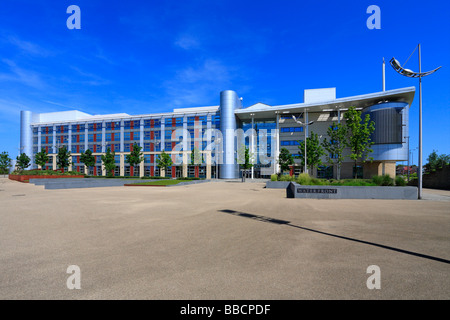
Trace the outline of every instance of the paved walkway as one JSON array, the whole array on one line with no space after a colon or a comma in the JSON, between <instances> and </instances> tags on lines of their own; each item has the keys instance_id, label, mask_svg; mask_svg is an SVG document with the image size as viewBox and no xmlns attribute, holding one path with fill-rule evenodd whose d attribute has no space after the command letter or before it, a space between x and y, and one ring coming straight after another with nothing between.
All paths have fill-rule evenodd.
<instances>
[{"instance_id":1,"label":"paved walkway","mask_svg":"<svg viewBox=\"0 0 450 320\"><path fill-rule=\"evenodd\" d=\"M424 190L424 194L439 197L444 200L336 200L286 199L285 190L265 189L265 183L204 183L174 188L138 188L116 187L86 189L46 190L38 186L0 179L0 299L245 299L450 299L450 203L446 199L448 191ZM81 290L69 290L66 285L69 275L66 271L70 265L78 265L81 271ZM381 290L367 289L367 268L373 265L380 267Z\"/></svg>"}]
</instances>

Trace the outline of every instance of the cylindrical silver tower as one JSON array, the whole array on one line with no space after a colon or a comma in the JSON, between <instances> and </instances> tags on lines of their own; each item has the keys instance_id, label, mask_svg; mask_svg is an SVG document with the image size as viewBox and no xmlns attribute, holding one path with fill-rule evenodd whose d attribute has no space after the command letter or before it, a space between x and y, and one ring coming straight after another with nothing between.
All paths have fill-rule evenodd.
<instances>
[{"instance_id":1,"label":"cylindrical silver tower","mask_svg":"<svg viewBox=\"0 0 450 320\"><path fill-rule=\"evenodd\" d=\"M220 92L220 128L223 138L223 164L220 165L220 179L235 179L239 177L239 168L236 159L236 149L235 134L237 126L234 110L242 108L242 103L236 92L229 90Z\"/></svg>"},{"instance_id":2,"label":"cylindrical silver tower","mask_svg":"<svg viewBox=\"0 0 450 320\"><path fill-rule=\"evenodd\" d=\"M20 147L19 154L24 153L31 159L31 163L30 168L34 168L33 144L32 146L33 140L33 135L31 126L33 114L31 111L21 111L20 116Z\"/></svg>"}]
</instances>

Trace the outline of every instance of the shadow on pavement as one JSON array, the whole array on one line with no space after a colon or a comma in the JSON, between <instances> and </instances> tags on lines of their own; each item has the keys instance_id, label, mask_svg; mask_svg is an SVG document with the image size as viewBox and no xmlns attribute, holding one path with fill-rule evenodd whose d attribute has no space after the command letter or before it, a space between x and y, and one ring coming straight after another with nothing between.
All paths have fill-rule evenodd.
<instances>
[{"instance_id":1,"label":"shadow on pavement","mask_svg":"<svg viewBox=\"0 0 450 320\"><path fill-rule=\"evenodd\" d=\"M291 224L290 221L275 219L268 217L261 216L237 211L228 209L223 209L218 211L233 215L253 219L259 221L281 225L284 225L320 234L341 239L352 241L385 249L402 253L423 258L445 263L450 264L450 261L442 258L427 255L397 248L380 244L357 239L338 235L325 232L304 227Z\"/></svg>"}]
</instances>

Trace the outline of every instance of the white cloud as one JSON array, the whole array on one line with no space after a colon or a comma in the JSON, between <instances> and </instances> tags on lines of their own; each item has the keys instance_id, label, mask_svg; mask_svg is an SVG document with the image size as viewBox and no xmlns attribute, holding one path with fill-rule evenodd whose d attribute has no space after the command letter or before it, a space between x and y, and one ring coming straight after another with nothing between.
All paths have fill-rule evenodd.
<instances>
[{"instance_id":1,"label":"white cloud","mask_svg":"<svg viewBox=\"0 0 450 320\"><path fill-rule=\"evenodd\" d=\"M9 66L11 73L0 73L0 82L18 82L25 85L38 89L43 89L46 87L46 83L43 81L38 73L18 67L14 61L7 59L2 59L3 63Z\"/></svg>"},{"instance_id":2,"label":"white cloud","mask_svg":"<svg viewBox=\"0 0 450 320\"><path fill-rule=\"evenodd\" d=\"M197 67L188 67L176 72L174 79L165 82L163 86L167 92L169 103L174 107L181 107L198 106L208 104L218 104L219 92L230 87L235 76L236 72L235 68L227 66L217 60L210 59L205 61Z\"/></svg>"}]
</instances>

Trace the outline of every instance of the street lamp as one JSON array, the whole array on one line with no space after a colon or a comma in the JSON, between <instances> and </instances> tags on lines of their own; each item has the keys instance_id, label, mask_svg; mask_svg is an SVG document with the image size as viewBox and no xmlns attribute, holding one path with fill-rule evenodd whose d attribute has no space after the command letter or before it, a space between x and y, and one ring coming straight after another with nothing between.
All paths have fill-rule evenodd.
<instances>
[{"instance_id":1,"label":"street lamp","mask_svg":"<svg viewBox=\"0 0 450 320\"><path fill-rule=\"evenodd\" d=\"M304 123L299 120L293 115L292 116L293 120L304 128L305 133L304 148L304 172L307 173L307 146L306 148L307 140L307 126L311 125L315 122L313 121L311 121L307 123Z\"/></svg>"},{"instance_id":2,"label":"street lamp","mask_svg":"<svg viewBox=\"0 0 450 320\"><path fill-rule=\"evenodd\" d=\"M422 199L422 181L423 179L422 174L423 170L422 159L422 78L431 74L435 72L441 68L441 66L433 70L426 72L422 73L421 64L421 46L419 42L418 46L419 66L419 72L414 72L409 69L404 69L397 60L393 57L390 61L391 66L400 74L407 77L414 78L419 78L419 162L418 185L418 199Z\"/></svg>"}]
</instances>

